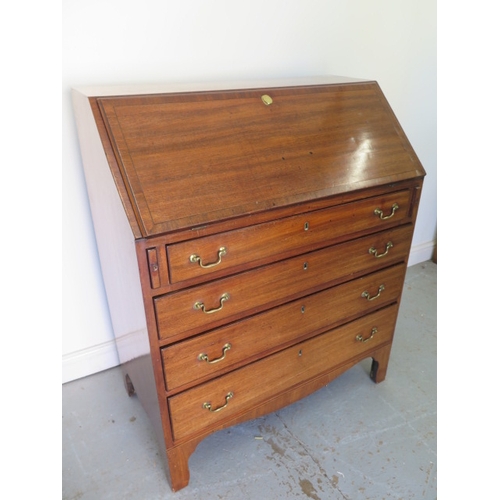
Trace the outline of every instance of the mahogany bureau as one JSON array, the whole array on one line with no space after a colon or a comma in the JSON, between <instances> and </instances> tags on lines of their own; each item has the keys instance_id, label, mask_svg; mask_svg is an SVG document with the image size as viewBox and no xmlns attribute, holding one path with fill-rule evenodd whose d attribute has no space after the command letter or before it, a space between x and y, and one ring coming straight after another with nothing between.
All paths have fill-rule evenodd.
<instances>
[{"instance_id":1,"label":"mahogany bureau","mask_svg":"<svg viewBox=\"0 0 500 500\"><path fill-rule=\"evenodd\" d=\"M336 77L233 85L208 85L203 89L189 86L73 89L73 101L102 270L118 351L128 394L137 394L159 434L173 491L187 486L189 479L188 459L200 441L213 432L277 410L314 392L366 357L373 358L371 377L377 383L385 378L422 185L425 172L377 83Z\"/></svg>"}]
</instances>

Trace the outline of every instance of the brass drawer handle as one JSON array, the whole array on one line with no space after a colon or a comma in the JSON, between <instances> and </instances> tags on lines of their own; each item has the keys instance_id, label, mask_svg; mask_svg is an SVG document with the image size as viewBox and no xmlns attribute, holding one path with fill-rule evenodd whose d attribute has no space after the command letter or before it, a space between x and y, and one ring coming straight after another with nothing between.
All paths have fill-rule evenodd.
<instances>
[{"instance_id":1,"label":"brass drawer handle","mask_svg":"<svg viewBox=\"0 0 500 500\"><path fill-rule=\"evenodd\" d=\"M357 335L355 339L357 341L365 343L371 340L377 332L378 331L377 328L372 328L371 332L371 336L365 339L363 337L361 334Z\"/></svg>"},{"instance_id":2,"label":"brass drawer handle","mask_svg":"<svg viewBox=\"0 0 500 500\"><path fill-rule=\"evenodd\" d=\"M212 403L208 402L203 403L203 408L208 410L213 413L215 413L227 407L229 401L233 396L233 392L229 392L226 396L225 398L226 402L224 405L219 407L215 409L212 409L211 404Z\"/></svg>"},{"instance_id":3,"label":"brass drawer handle","mask_svg":"<svg viewBox=\"0 0 500 500\"><path fill-rule=\"evenodd\" d=\"M399 207L397 203L394 203L392 206L392 211L390 215L384 216L383 214L383 210L382 210L378 208L374 210L374 214L380 216L378 217L382 220L386 220L389 219L394 216L396 210L400 208Z\"/></svg>"},{"instance_id":4,"label":"brass drawer handle","mask_svg":"<svg viewBox=\"0 0 500 500\"><path fill-rule=\"evenodd\" d=\"M393 244L390 240L386 245L385 252L381 254L378 254L378 252L376 248L374 247L372 247L368 250L371 255L372 253L375 257L376 258L381 258L387 255L389 251L390 248L393 248L394 245Z\"/></svg>"},{"instance_id":5,"label":"brass drawer handle","mask_svg":"<svg viewBox=\"0 0 500 500\"><path fill-rule=\"evenodd\" d=\"M194 308L199 310L200 309L206 314L211 314L220 311L223 307L223 303L228 300L229 300L230 296L228 293L224 293L220 298L220 305L219 307L215 309L207 310L203 302L197 302L194 304Z\"/></svg>"},{"instance_id":6,"label":"brass drawer handle","mask_svg":"<svg viewBox=\"0 0 500 500\"><path fill-rule=\"evenodd\" d=\"M226 247L221 247L218 252L218 260L215 262L208 264L203 264L200 257L196 254L192 254L189 259L191 263L198 263L201 268L206 269L214 267L221 263L222 259L223 256L227 254L227 250Z\"/></svg>"},{"instance_id":7,"label":"brass drawer handle","mask_svg":"<svg viewBox=\"0 0 500 500\"><path fill-rule=\"evenodd\" d=\"M361 295L362 297L367 299L368 301L372 301L380 297L382 291L385 290L385 286L382 284L381 284L378 289L378 294L372 297L372 295L371 297L368 291L364 291Z\"/></svg>"},{"instance_id":8,"label":"brass drawer handle","mask_svg":"<svg viewBox=\"0 0 500 500\"><path fill-rule=\"evenodd\" d=\"M231 345L230 343L226 343L223 347L222 352L222 356L218 358L211 360L209 360L208 355L204 353L199 354L198 359L201 361L205 361L210 364L214 364L219 362L225 359L226 353L227 351L231 349Z\"/></svg>"}]
</instances>

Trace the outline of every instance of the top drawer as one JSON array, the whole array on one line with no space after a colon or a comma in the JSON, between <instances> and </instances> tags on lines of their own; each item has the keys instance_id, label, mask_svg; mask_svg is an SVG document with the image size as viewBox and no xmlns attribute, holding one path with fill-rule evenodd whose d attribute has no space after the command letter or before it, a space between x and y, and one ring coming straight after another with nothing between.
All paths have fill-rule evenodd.
<instances>
[{"instance_id":1,"label":"top drawer","mask_svg":"<svg viewBox=\"0 0 500 500\"><path fill-rule=\"evenodd\" d=\"M345 236L368 230L379 230L395 222L407 222L410 216L410 206L411 192L408 189L321 210L310 212L287 218L171 245L167 249L171 283L175 283L189 279L208 275L211 273L240 265L259 261L283 254L293 255L298 254L308 246L320 244Z\"/></svg>"}]
</instances>

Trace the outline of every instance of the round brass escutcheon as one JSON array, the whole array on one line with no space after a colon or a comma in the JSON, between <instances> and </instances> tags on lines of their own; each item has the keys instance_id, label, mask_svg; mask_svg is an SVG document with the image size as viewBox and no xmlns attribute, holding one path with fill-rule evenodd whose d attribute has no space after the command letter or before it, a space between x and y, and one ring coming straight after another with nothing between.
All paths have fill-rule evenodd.
<instances>
[{"instance_id":1,"label":"round brass escutcheon","mask_svg":"<svg viewBox=\"0 0 500 500\"><path fill-rule=\"evenodd\" d=\"M262 95L261 98L264 104L267 105L267 106L272 104L273 103L273 99L268 95Z\"/></svg>"}]
</instances>

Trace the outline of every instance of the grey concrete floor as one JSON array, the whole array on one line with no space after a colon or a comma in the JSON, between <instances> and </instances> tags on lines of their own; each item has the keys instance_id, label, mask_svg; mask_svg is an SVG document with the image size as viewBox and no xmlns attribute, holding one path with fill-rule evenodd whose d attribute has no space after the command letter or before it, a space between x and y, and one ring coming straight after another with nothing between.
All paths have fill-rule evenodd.
<instances>
[{"instance_id":1,"label":"grey concrete floor","mask_svg":"<svg viewBox=\"0 0 500 500\"><path fill-rule=\"evenodd\" d=\"M184 489L172 494L166 478L160 453L147 417L136 397L127 397L119 367L63 385L62 452L62 496L64 500L161 499L251 499L268 500L294 498L322 500L351 499L437 499L436 372L436 310L437 266L430 261L408 268L387 378L378 385L369 380L370 360L365 360L311 396L275 413L219 432L202 441L190 459L191 483Z\"/></svg>"}]
</instances>

